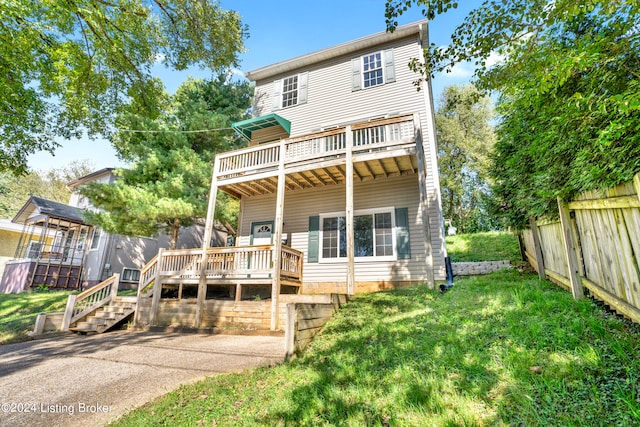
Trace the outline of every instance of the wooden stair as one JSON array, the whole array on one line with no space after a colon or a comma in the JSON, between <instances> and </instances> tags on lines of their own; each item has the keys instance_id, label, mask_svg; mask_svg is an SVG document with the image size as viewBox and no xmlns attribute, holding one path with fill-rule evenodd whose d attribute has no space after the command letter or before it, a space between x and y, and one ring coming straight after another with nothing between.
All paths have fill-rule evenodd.
<instances>
[{"instance_id":1,"label":"wooden stair","mask_svg":"<svg viewBox=\"0 0 640 427\"><path fill-rule=\"evenodd\" d=\"M136 311L137 297L135 296L124 297L117 297L107 305L99 308L93 312L82 318L69 328L70 331L81 333L102 333L110 329L132 315Z\"/></svg>"}]
</instances>

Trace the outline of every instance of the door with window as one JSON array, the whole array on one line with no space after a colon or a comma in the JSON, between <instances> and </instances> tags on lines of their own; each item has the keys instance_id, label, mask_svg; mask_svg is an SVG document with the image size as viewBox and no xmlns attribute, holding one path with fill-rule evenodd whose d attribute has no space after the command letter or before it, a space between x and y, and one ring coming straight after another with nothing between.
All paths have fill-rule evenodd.
<instances>
[{"instance_id":1,"label":"door with window","mask_svg":"<svg viewBox=\"0 0 640 427\"><path fill-rule=\"evenodd\" d=\"M262 222L256 222L252 223L251 236L251 245L267 245L272 243L273 231L273 221L266 221Z\"/></svg>"},{"instance_id":2,"label":"door with window","mask_svg":"<svg viewBox=\"0 0 640 427\"><path fill-rule=\"evenodd\" d=\"M254 246L261 245L270 245L273 241L273 231L274 221L262 221L260 222L253 222L251 225L251 229L250 244ZM248 268L263 270L271 268L271 251L261 251L251 255L248 259Z\"/></svg>"}]
</instances>

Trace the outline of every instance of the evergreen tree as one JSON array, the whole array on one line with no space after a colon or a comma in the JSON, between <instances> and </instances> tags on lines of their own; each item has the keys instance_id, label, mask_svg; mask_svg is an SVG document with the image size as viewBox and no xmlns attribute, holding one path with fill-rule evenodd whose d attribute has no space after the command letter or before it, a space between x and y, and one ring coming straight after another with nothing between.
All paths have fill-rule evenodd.
<instances>
[{"instance_id":1,"label":"evergreen tree","mask_svg":"<svg viewBox=\"0 0 640 427\"><path fill-rule=\"evenodd\" d=\"M171 248L175 247L180 227L192 225L199 219L206 217L214 157L218 153L240 147L242 143L230 128L231 123L247 118L253 90L249 83L227 81L224 75L210 80L189 80L181 85L174 96L166 97L165 106L149 116L148 111L134 102L116 120L120 127L113 144L124 159L133 163L131 168L116 170L118 178L114 184L92 183L81 190L100 211L88 214L89 220L109 232L137 236L153 236L162 231L171 235ZM237 203L232 198L222 195L218 199L217 220L235 227L237 219Z\"/></svg>"}]
</instances>

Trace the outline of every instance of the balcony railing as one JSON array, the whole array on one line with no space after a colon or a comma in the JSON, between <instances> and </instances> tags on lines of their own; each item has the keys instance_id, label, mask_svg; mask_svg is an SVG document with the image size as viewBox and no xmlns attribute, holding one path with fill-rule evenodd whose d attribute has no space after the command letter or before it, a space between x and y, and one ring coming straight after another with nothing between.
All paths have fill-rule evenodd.
<instances>
[{"instance_id":1,"label":"balcony railing","mask_svg":"<svg viewBox=\"0 0 640 427\"><path fill-rule=\"evenodd\" d=\"M334 129L285 140L282 151L281 142L260 145L218 155L219 167L215 172L220 179L265 172L277 169L281 160L280 156L284 155L284 163L286 167L306 162L321 161L332 158L336 158L346 155L346 126ZM375 120L356 124L351 126L352 138L352 151L355 157L361 153L387 149L415 141L414 115L406 115L391 118Z\"/></svg>"},{"instance_id":2,"label":"balcony railing","mask_svg":"<svg viewBox=\"0 0 640 427\"><path fill-rule=\"evenodd\" d=\"M205 272L208 284L214 284L230 279L269 278L273 271L273 253L276 245L258 245L256 246L222 247L210 248L207 252ZM193 282L200 278L201 271L202 249L189 249L187 250L165 250L146 267L144 271L152 272L164 282L168 281ZM302 281L303 253L283 245L281 255L281 277L290 279L294 281ZM143 274L140 280L140 288L143 289L153 281L152 276Z\"/></svg>"}]
</instances>

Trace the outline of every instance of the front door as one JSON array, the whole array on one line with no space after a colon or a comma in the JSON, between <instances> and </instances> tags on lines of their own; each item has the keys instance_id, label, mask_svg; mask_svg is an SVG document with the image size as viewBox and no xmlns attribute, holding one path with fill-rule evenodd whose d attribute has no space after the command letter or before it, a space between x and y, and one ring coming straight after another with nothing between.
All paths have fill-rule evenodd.
<instances>
[{"instance_id":1,"label":"front door","mask_svg":"<svg viewBox=\"0 0 640 427\"><path fill-rule=\"evenodd\" d=\"M251 225L250 245L270 245L272 242L274 221L262 221L260 222L253 222ZM250 268L267 269L271 267L269 259L262 257L258 257L252 261L251 254L248 259L248 267ZM271 275L267 276L271 278Z\"/></svg>"},{"instance_id":2,"label":"front door","mask_svg":"<svg viewBox=\"0 0 640 427\"><path fill-rule=\"evenodd\" d=\"M261 222L256 222L252 223L251 234L251 245L267 245L272 243L273 229L273 221L263 221Z\"/></svg>"}]
</instances>

